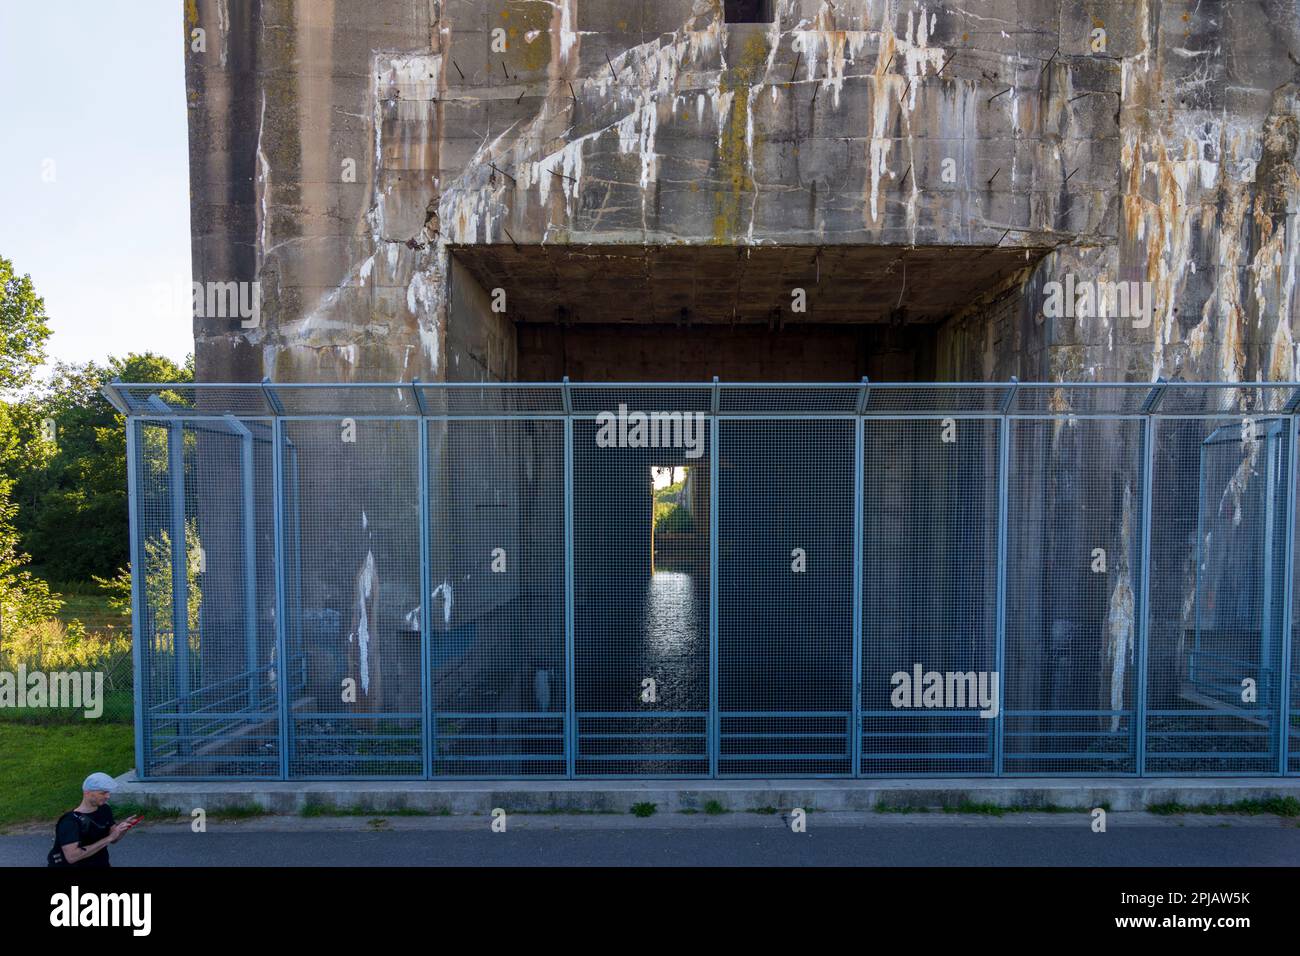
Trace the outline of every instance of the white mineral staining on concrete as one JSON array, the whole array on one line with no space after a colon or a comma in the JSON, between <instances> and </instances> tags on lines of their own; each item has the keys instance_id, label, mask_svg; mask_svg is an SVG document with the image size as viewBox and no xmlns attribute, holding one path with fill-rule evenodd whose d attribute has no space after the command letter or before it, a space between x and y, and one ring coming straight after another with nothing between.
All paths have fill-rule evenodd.
<instances>
[{"instance_id":1,"label":"white mineral staining on concrete","mask_svg":"<svg viewBox=\"0 0 1300 956\"><path fill-rule=\"evenodd\" d=\"M1192 249L1192 226L1198 208L1184 201L1193 163L1199 178L1200 160L1173 158L1163 142L1157 143L1151 153L1153 158L1144 161L1144 138L1137 130L1128 130L1122 150L1123 164L1133 172L1124 206L1130 234L1146 245L1147 280L1153 283L1154 306L1151 333L1153 337L1153 378L1165 374L1165 348L1170 342L1175 328L1174 313L1186 280L1187 266ZM1157 202L1151 203L1142 198L1143 182L1152 179Z\"/></svg>"},{"instance_id":2,"label":"white mineral staining on concrete","mask_svg":"<svg viewBox=\"0 0 1300 956\"><path fill-rule=\"evenodd\" d=\"M863 31L844 31L820 28L815 25L821 20L820 14L812 29L799 30L792 41L796 53L802 53L805 63L803 69L805 80L819 82L823 91L829 91L833 108L838 109L844 82L846 66L854 64L858 55L873 35Z\"/></svg>"},{"instance_id":3,"label":"white mineral staining on concrete","mask_svg":"<svg viewBox=\"0 0 1300 956\"><path fill-rule=\"evenodd\" d=\"M406 300L407 309L417 320L417 329L427 367L436 370L440 367L438 326L436 320L436 309L441 297L441 283L431 279L422 272L417 271L413 273L407 289Z\"/></svg>"},{"instance_id":4,"label":"white mineral staining on concrete","mask_svg":"<svg viewBox=\"0 0 1300 956\"><path fill-rule=\"evenodd\" d=\"M381 64L380 84L389 97L396 97L399 103L429 103L436 99L441 85L442 59L441 54L427 54L423 53L405 54L379 53L375 59ZM412 114L418 116L422 111L413 108Z\"/></svg>"},{"instance_id":5,"label":"white mineral staining on concrete","mask_svg":"<svg viewBox=\"0 0 1300 956\"><path fill-rule=\"evenodd\" d=\"M558 188L564 196L567 211L568 204L577 200L582 179L583 167L583 152L586 143L599 134L590 134L572 141L535 163L525 164L528 168L526 175L528 181L536 183L542 205L546 208L552 188Z\"/></svg>"},{"instance_id":6,"label":"white mineral staining on concrete","mask_svg":"<svg viewBox=\"0 0 1300 956\"><path fill-rule=\"evenodd\" d=\"M230 21L228 5L228 0L218 0L217 6L218 28L220 42L219 65L223 70L227 66L229 47L229 29Z\"/></svg>"},{"instance_id":7,"label":"white mineral staining on concrete","mask_svg":"<svg viewBox=\"0 0 1300 956\"><path fill-rule=\"evenodd\" d=\"M1133 502L1131 485L1126 481L1124 487L1121 521L1118 537L1119 552L1110 569L1115 581L1108 603L1105 640L1106 655L1111 671L1109 686L1109 710L1120 711L1125 710L1125 675L1133 653L1135 610L1129 549L1132 540ZM1113 715L1110 728L1113 733L1119 729L1120 716Z\"/></svg>"},{"instance_id":8,"label":"white mineral staining on concrete","mask_svg":"<svg viewBox=\"0 0 1300 956\"><path fill-rule=\"evenodd\" d=\"M559 68L565 71L571 64L575 48L578 42L579 34L574 28L576 0L541 0L554 8L553 29L559 40L558 46Z\"/></svg>"},{"instance_id":9,"label":"white mineral staining on concrete","mask_svg":"<svg viewBox=\"0 0 1300 956\"><path fill-rule=\"evenodd\" d=\"M921 81L930 70L937 74L947 56L946 48L929 45L929 36L937 21L937 14L927 15L924 9L908 11L902 36L894 32L892 10L887 10L883 18L884 30L879 33L817 29L818 24L826 22L826 8L824 4L811 30L799 30L794 42L807 61L804 74L808 80L819 79L823 89L830 89L832 108L838 108L847 64L853 64L863 48L875 40L876 61L871 77L871 108L867 154L870 173L867 200L871 224L880 221L880 187L883 177L896 178L903 171L890 169L888 162L893 143L890 119L895 106L905 115L915 110ZM918 187L913 176L911 202L915 202ZM911 133L909 125L907 135L910 147Z\"/></svg>"},{"instance_id":10,"label":"white mineral staining on concrete","mask_svg":"<svg viewBox=\"0 0 1300 956\"><path fill-rule=\"evenodd\" d=\"M1284 223L1274 229L1273 213L1262 201L1256 171L1270 131L1255 120L1230 113L1183 109L1159 110L1160 122L1153 122L1158 106L1199 96L1222 79L1226 69L1223 46L1204 51L1170 44L1163 65L1151 56L1155 35L1148 0L1140 0L1135 11L1138 52L1121 63L1121 102L1131 113L1123 123L1123 164L1128 173L1123 196L1123 224L1154 287L1156 304L1151 340L1153 376L1179 374L1191 379L1239 381L1248 375L1289 380L1296 374L1295 346L1291 329L1293 302L1288 281L1295 244ZM1208 294L1194 299L1200 318L1181 343L1175 309L1188 309L1188 280L1199 267L1210 278ZM1247 329L1258 325L1267 354L1247 354ZM1295 182L1286 185L1287 203L1294 206ZM1252 239L1258 240L1253 255L1248 253ZM1251 359L1261 364L1250 372Z\"/></svg>"},{"instance_id":11,"label":"white mineral staining on concrete","mask_svg":"<svg viewBox=\"0 0 1300 956\"><path fill-rule=\"evenodd\" d=\"M258 202L259 264L259 274L267 252L268 229L269 217L270 165L263 147L265 128L266 104L266 91L262 91L256 152L258 167L256 181L256 189Z\"/></svg>"},{"instance_id":12,"label":"white mineral staining on concrete","mask_svg":"<svg viewBox=\"0 0 1300 956\"><path fill-rule=\"evenodd\" d=\"M589 87L603 94L617 95L622 106L621 114L599 128L569 139L565 144L538 157L539 145L551 139L554 122L569 106L566 98L547 100L533 119L519 128L507 142L505 132L476 154L462 175L443 192L443 221L451 221L454 242L480 242L480 224L507 218L509 210L499 206L510 198L533 197L542 208L551 211L553 191L557 190L565 197L560 210L565 219L575 214L582 185L586 151L607 134L617 134L620 152L637 154L641 161L638 185L647 191L657 178L656 136L660 119L660 106L674 100L684 65L719 49L717 23L703 31L682 31L630 49L611 61L619 78L615 85L607 70L598 72L594 78L575 83L575 89L587 94ZM514 190L491 189L475 168L492 161L515 176ZM728 116L715 86L713 96L715 114L723 124ZM704 94L699 94L696 107L702 122ZM551 228L564 227L548 217ZM644 219L646 196L642 197Z\"/></svg>"},{"instance_id":13,"label":"white mineral staining on concrete","mask_svg":"<svg viewBox=\"0 0 1300 956\"><path fill-rule=\"evenodd\" d=\"M454 598L452 586L446 579L432 591L432 599L435 604L438 600L442 600L443 621L445 626L450 626Z\"/></svg>"},{"instance_id":14,"label":"white mineral staining on concrete","mask_svg":"<svg viewBox=\"0 0 1300 956\"><path fill-rule=\"evenodd\" d=\"M354 621L353 630L349 637L349 643L357 644L359 677L362 692L368 696L370 685L370 615L374 605L373 599L376 591L376 568L373 553L368 549L363 563L356 577L355 588L356 608L354 612Z\"/></svg>"},{"instance_id":15,"label":"white mineral staining on concrete","mask_svg":"<svg viewBox=\"0 0 1300 956\"><path fill-rule=\"evenodd\" d=\"M1228 516L1234 529L1241 525L1244 516L1243 503L1252 477L1256 472L1256 466L1260 451L1266 442L1262 440L1242 441L1241 446L1244 452L1243 459L1231 478L1220 499L1218 511L1220 516Z\"/></svg>"}]
</instances>

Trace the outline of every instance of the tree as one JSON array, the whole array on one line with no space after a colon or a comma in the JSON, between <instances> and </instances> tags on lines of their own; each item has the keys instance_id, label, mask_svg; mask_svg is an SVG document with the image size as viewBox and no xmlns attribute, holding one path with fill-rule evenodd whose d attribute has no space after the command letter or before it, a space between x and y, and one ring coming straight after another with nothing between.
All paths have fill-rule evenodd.
<instances>
[{"instance_id":1,"label":"tree","mask_svg":"<svg viewBox=\"0 0 1300 956\"><path fill-rule=\"evenodd\" d=\"M37 296L29 275L17 276L12 261L0 256L0 390L9 391L22 387L30 382L36 369L45 361L45 344L51 335L43 299Z\"/></svg>"},{"instance_id":2,"label":"tree","mask_svg":"<svg viewBox=\"0 0 1300 956\"><path fill-rule=\"evenodd\" d=\"M181 382L193 380L188 361L183 368L165 357L147 353L109 359L106 365L57 363L48 381L9 408L22 456L6 456L2 427L0 431L0 467L15 483L15 496L20 508L16 522L24 547L47 578L56 581L78 581L111 576L129 560L124 421L99 390L114 377L137 382Z\"/></svg>"},{"instance_id":3,"label":"tree","mask_svg":"<svg viewBox=\"0 0 1300 956\"><path fill-rule=\"evenodd\" d=\"M38 297L29 276L17 276L10 260L0 257L0 392L10 392L29 383L36 369L45 359L44 344L51 335L42 299ZM14 480L0 475L0 644L7 644L22 631L52 617L62 604L43 581L34 577L26 567L29 558L20 549L19 536L14 524L18 506L10 499ZM0 463L19 460L20 450L18 424L22 416L0 403Z\"/></svg>"},{"instance_id":4,"label":"tree","mask_svg":"<svg viewBox=\"0 0 1300 956\"><path fill-rule=\"evenodd\" d=\"M26 567L28 556L19 550L17 533L13 526L13 517L18 508L9 500L10 480L0 478L0 650L6 650L22 632L55 616L62 604L61 600L51 593L47 583L33 575Z\"/></svg>"}]
</instances>

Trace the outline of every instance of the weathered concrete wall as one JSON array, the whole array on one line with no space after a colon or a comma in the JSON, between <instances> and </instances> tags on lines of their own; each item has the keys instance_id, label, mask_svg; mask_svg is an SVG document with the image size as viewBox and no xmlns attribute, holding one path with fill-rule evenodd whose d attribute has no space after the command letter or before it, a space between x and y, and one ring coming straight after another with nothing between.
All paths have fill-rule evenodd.
<instances>
[{"instance_id":1,"label":"weathered concrete wall","mask_svg":"<svg viewBox=\"0 0 1300 956\"><path fill-rule=\"evenodd\" d=\"M220 317L196 319L197 365L205 378L451 378L459 349L449 332L447 243L522 242L988 244L1061 245L1029 278L1017 327L1040 345L971 327L970 357L942 372L999 375L1012 364L1022 377L1290 377L1293 373L1295 240L1288 225L1297 197L1296 9L1286 0L1180 3L1157 0L777 1L773 25L726 25L719 0L434 0L375 3L189 0L186 27L206 30L202 52L187 38L195 276L201 281L261 280L262 323L251 331ZM1154 321L1142 330L1104 319L1040 320L1042 283L1069 270L1091 278L1148 280L1154 284ZM943 181L943 159L955 160L955 182ZM1093 50L1097 29L1105 30L1105 50ZM498 27L508 49L492 49Z\"/></svg>"},{"instance_id":2,"label":"weathered concrete wall","mask_svg":"<svg viewBox=\"0 0 1300 956\"><path fill-rule=\"evenodd\" d=\"M518 352L515 326L505 314L493 312L489 295L463 266L453 260L451 266L448 353L451 361L444 378L449 381L511 381L517 379L516 361Z\"/></svg>"},{"instance_id":3,"label":"weathered concrete wall","mask_svg":"<svg viewBox=\"0 0 1300 956\"><path fill-rule=\"evenodd\" d=\"M1187 4L1145 0L995 0L932 4L899 0L778 0L772 25L725 25L717 0L367 3L210 0L187 5L187 28L206 30L202 52L187 46L195 274L200 281L261 281L262 322L255 330L223 318L196 319L198 369L205 378L450 378L459 348L449 327L447 243L993 244L1061 247L1029 275L1017 327L1030 333L1014 363L1022 377L1291 376L1295 244L1287 225L1297 195L1296 12L1282 0ZM1041 285L1065 272L1154 282L1154 321L1143 330L1101 319L1041 320ZM1006 341L972 327L979 372L1000 374ZM1091 50L1094 29L1106 30L1105 51ZM496 28L505 30L506 52L492 50ZM943 177L945 158L955 160L954 182Z\"/></svg>"}]
</instances>

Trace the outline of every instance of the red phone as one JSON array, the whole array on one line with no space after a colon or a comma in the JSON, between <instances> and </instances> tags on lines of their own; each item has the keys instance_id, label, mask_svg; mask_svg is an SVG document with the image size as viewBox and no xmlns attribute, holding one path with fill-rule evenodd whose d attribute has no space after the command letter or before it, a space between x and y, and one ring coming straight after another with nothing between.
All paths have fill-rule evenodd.
<instances>
[{"instance_id":1,"label":"red phone","mask_svg":"<svg viewBox=\"0 0 1300 956\"><path fill-rule=\"evenodd\" d=\"M126 831L132 828L142 821L144 814L138 814L125 820Z\"/></svg>"}]
</instances>

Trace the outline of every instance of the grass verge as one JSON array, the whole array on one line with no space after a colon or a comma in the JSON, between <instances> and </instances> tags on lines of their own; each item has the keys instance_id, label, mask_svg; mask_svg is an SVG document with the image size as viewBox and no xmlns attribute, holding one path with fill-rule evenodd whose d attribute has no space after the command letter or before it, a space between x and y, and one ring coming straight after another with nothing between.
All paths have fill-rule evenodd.
<instances>
[{"instance_id":1,"label":"grass verge","mask_svg":"<svg viewBox=\"0 0 1300 956\"><path fill-rule=\"evenodd\" d=\"M892 805L881 802L876 804L875 811L879 813L895 813L900 814L942 812L950 814L965 814L1001 817L1007 814L1031 812L1036 813L1087 813L1099 808L1109 812L1110 806L1107 801L1096 806L1082 807L1050 805L1022 805L1006 806L985 802L962 801L956 804L945 805L935 808L922 806Z\"/></svg>"},{"instance_id":2,"label":"grass verge","mask_svg":"<svg viewBox=\"0 0 1300 956\"><path fill-rule=\"evenodd\" d=\"M82 782L91 772L102 771L117 776L134 766L133 729L130 725L83 720L75 723L52 725L11 721L0 721L0 826L37 821L49 821L51 828L60 815L80 803Z\"/></svg>"},{"instance_id":3,"label":"grass verge","mask_svg":"<svg viewBox=\"0 0 1300 956\"><path fill-rule=\"evenodd\" d=\"M362 805L346 806L342 807L315 803L306 803L299 811L300 817L351 817L402 816L406 817L423 816L450 816L453 812L448 808L441 808L437 810L427 810L415 808L379 809Z\"/></svg>"},{"instance_id":4,"label":"grass verge","mask_svg":"<svg viewBox=\"0 0 1300 956\"><path fill-rule=\"evenodd\" d=\"M1205 815L1255 815L1270 814L1290 818L1300 816L1300 801L1293 797L1273 797L1264 799L1248 799L1229 804L1214 804L1191 806L1173 802L1148 805L1146 811L1158 815L1200 814Z\"/></svg>"}]
</instances>

